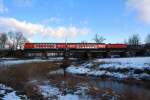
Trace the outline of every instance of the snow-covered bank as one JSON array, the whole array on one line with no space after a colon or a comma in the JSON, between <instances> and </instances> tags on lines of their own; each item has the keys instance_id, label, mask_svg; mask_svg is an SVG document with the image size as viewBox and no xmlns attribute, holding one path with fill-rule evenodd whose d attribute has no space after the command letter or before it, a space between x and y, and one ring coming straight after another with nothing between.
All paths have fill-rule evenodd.
<instances>
[{"instance_id":1,"label":"snow-covered bank","mask_svg":"<svg viewBox=\"0 0 150 100\"><path fill-rule=\"evenodd\" d=\"M81 90L80 88L79 90L74 92L73 94L69 93L68 93L64 95L63 94L61 90L60 92L60 89L56 87L49 84L45 85L39 85L37 86L38 88L39 93L44 97L42 98L49 100L54 100L52 99L57 100L57 99L60 100L80 100L81 93L84 94L86 94L83 92L86 92L82 90L84 89ZM86 96L83 98L87 99ZM90 98L89 100L91 100Z\"/></svg>"},{"instance_id":2,"label":"snow-covered bank","mask_svg":"<svg viewBox=\"0 0 150 100\"><path fill-rule=\"evenodd\" d=\"M96 100L101 98L105 98L106 99L107 97L107 100L114 100L113 98L117 98L115 100L117 100L118 96L118 94L114 92L113 93L110 91L106 89L105 91L103 90L99 90L101 89L96 86L89 85L89 83L88 82L84 83L77 82L79 83L73 85L74 89L72 87L72 89L67 86L68 85L60 87L59 88L54 85L53 85L50 83L45 82L47 83L45 84L36 85L38 90L38 94L39 93L43 96L44 100ZM60 84L62 85L61 82ZM64 84L64 81L63 82ZM96 95L98 96L95 96Z\"/></svg>"},{"instance_id":3,"label":"snow-covered bank","mask_svg":"<svg viewBox=\"0 0 150 100\"><path fill-rule=\"evenodd\" d=\"M146 68L150 69L150 57L137 57L133 58L117 58L103 59L98 59L93 62L97 62L98 63L103 62L107 64L102 64L98 67L103 68L112 68L112 67L116 69L119 68L128 68L141 69Z\"/></svg>"},{"instance_id":4,"label":"snow-covered bank","mask_svg":"<svg viewBox=\"0 0 150 100\"><path fill-rule=\"evenodd\" d=\"M60 87L57 86L59 85L52 84L51 81L46 81L40 82L36 80L30 82L32 85L33 83L36 90L38 93L38 94L42 95L44 100L81 100L81 96L83 100L94 100L90 98L92 97L88 96L87 92L88 94L89 90L89 86L87 84L83 84L79 83L73 86L76 88L73 89L69 88L67 84L65 87L64 83L65 84L69 83L65 81L67 80L63 81L60 81Z\"/></svg>"},{"instance_id":5,"label":"snow-covered bank","mask_svg":"<svg viewBox=\"0 0 150 100\"><path fill-rule=\"evenodd\" d=\"M91 63L85 63L79 66L74 66L72 65L66 69L67 72L75 74L95 76L101 77L103 76L112 77L120 79L133 78L139 80L139 79L146 80L150 80L150 57L143 57L139 58L141 57L137 58L117 58L103 59L99 59L95 60Z\"/></svg>"},{"instance_id":6,"label":"snow-covered bank","mask_svg":"<svg viewBox=\"0 0 150 100\"><path fill-rule=\"evenodd\" d=\"M20 58L9 58L4 57L0 58L0 60L18 60Z\"/></svg>"},{"instance_id":7,"label":"snow-covered bank","mask_svg":"<svg viewBox=\"0 0 150 100\"><path fill-rule=\"evenodd\" d=\"M48 98L59 95L60 93L59 89L56 87L49 85L38 85L37 88L38 86L38 90L44 98Z\"/></svg>"},{"instance_id":8,"label":"snow-covered bank","mask_svg":"<svg viewBox=\"0 0 150 100\"><path fill-rule=\"evenodd\" d=\"M11 65L22 64L27 63L40 62L53 61L61 61L63 59L61 58L50 58L52 59L44 60L40 59L36 59L22 60L8 60L0 61L0 65L2 66L5 65L6 66Z\"/></svg>"},{"instance_id":9,"label":"snow-covered bank","mask_svg":"<svg viewBox=\"0 0 150 100\"><path fill-rule=\"evenodd\" d=\"M5 66L12 65L21 64L28 63L39 62L52 61L52 62L55 61L63 61L64 58L62 57L50 57L47 59L41 59L41 57L36 57L38 58L30 59L26 59L12 58L0 58L0 66ZM71 60L76 60L76 58L68 58Z\"/></svg>"},{"instance_id":10,"label":"snow-covered bank","mask_svg":"<svg viewBox=\"0 0 150 100\"><path fill-rule=\"evenodd\" d=\"M34 59L32 60L9 60L0 62L0 65L13 65L26 63L39 62L43 62L47 60L45 60Z\"/></svg>"},{"instance_id":11,"label":"snow-covered bank","mask_svg":"<svg viewBox=\"0 0 150 100\"><path fill-rule=\"evenodd\" d=\"M23 100L21 99L26 100L30 100L26 97L28 96L22 95L17 95L16 91L13 90L13 89L2 84L0 84L0 100Z\"/></svg>"}]
</instances>

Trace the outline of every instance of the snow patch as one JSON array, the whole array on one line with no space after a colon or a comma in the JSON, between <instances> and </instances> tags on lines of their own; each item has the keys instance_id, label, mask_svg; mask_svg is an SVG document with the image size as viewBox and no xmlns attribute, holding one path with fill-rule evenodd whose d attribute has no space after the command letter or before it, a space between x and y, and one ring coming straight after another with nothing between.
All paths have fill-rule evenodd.
<instances>
[{"instance_id":1,"label":"snow patch","mask_svg":"<svg viewBox=\"0 0 150 100\"><path fill-rule=\"evenodd\" d=\"M109 58L105 59L98 59L93 62L99 62L97 63L102 62L106 62L104 64L100 64L100 66L98 67L103 68L112 68L116 69L121 68L128 68L141 69L146 68L150 69L150 57L137 57L133 58L111 58L107 59Z\"/></svg>"},{"instance_id":2,"label":"snow patch","mask_svg":"<svg viewBox=\"0 0 150 100\"><path fill-rule=\"evenodd\" d=\"M20 100L22 99L15 94L17 93L13 91L13 92L6 94L3 98L3 100Z\"/></svg>"},{"instance_id":3,"label":"snow patch","mask_svg":"<svg viewBox=\"0 0 150 100\"><path fill-rule=\"evenodd\" d=\"M58 88L50 85L38 85L38 91L42 94L44 98L46 98L58 95L59 93L60 95L60 92Z\"/></svg>"},{"instance_id":4,"label":"snow patch","mask_svg":"<svg viewBox=\"0 0 150 100\"><path fill-rule=\"evenodd\" d=\"M25 99L23 100L28 100L27 97L28 96L22 95L17 95L16 92L17 91L15 91L11 88L4 85L5 84L0 84L0 96L1 94L0 100L22 100L21 97Z\"/></svg>"},{"instance_id":5,"label":"snow patch","mask_svg":"<svg viewBox=\"0 0 150 100\"><path fill-rule=\"evenodd\" d=\"M79 67L72 66L66 69L68 70L65 70L71 73L78 74L85 74L91 70L89 68Z\"/></svg>"},{"instance_id":6,"label":"snow patch","mask_svg":"<svg viewBox=\"0 0 150 100\"><path fill-rule=\"evenodd\" d=\"M80 100L79 95L68 94L63 96L61 94L58 98L60 99L58 100Z\"/></svg>"},{"instance_id":7,"label":"snow patch","mask_svg":"<svg viewBox=\"0 0 150 100\"><path fill-rule=\"evenodd\" d=\"M139 80L139 79L143 79L150 80L150 73L149 75L150 67L150 57L141 57L137 58L116 58L104 59L100 59L96 60L92 63L87 63L85 63L80 66L74 66L72 65L65 70L68 72L74 74L81 74L95 76L102 77L100 76L105 76L112 77L120 79L133 78ZM133 72L136 70L137 70L138 69L140 71L142 72L138 74ZM124 71L120 71L117 69L129 69ZM97 66L94 64L93 63L95 63L97 64ZM94 68L93 66L94 65ZM148 72L145 72L146 71Z\"/></svg>"}]
</instances>

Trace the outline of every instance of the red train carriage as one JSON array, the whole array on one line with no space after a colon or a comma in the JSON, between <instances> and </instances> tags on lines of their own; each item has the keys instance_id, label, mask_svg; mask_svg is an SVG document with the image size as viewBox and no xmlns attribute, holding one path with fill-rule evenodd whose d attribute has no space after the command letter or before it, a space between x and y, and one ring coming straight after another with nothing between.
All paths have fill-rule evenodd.
<instances>
[{"instance_id":1,"label":"red train carriage","mask_svg":"<svg viewBox=\"0 0 150 100\"><path fill-rule=\"evenodd\" d=\"M96 48L98 49L102 49L106 48L106 44L96 44Z\"/></svg>"},{"instance_id":2,"label":"red train carriage","mask_svg":"<svg viewBox=\"0 0 150 100\"><path fill-rule=\"evenodd\" d=\"M111 49L123 49L127 48L127 45L125 44L108 44L107 43L106 48Z\"/></svg>"},{"instance_id":3,"label":"red train carriage","mask_svg":"<svg viewBox=\"0 0 150 100\"><path fill-rule=\"evenodd\" d=\"M90 49L95 49L96 48L96 44L91 43L87 43L85 46L85 48Z\"/></svg>"},{"instance_id":4,"label":"red train carriage","mask_svg":"<svg viewBox=\"0 0 150 100\"><path fill-rule=\"evenodd\" d=\"M56 43L56 48L59 49L65 49L67 47L66 43Z\"/></svg>"},{"instance_id":5,"label":"red train carriage","mask_svg":"<svg viewBox=\"0 0 150 100\"><path fill-rule=\"evenodd\" d=\"M85 43L78 43L77 45L77 49L83 49L87 47L87 44Z\"/></svg>"},{"instance_id":6,"label":"red train carriage","mask_svg":"<svg viewBox=\"0 0 150 100\"><path fill-rule=\"evenodd\" d=\"M40 49L42 48L49 49L47 48L52 49L56 48L56 45L52 43L34 43L34 48L36 49Z\"/></svg>"},{"instance_id":7,"label":"red train carriage","mask_svg":"<svg viewBox=\"0 0 150 100\"><path fill-rule=\"evenodd\" d=\"M127 45L125 44L106 44L92 43L25 43L24 45L24 49L66 49L64 48L73 49L106 49L104 48L109 49L120 49L127 48Z\"/></svg>"},{"instance_id":8,"label":"red train carriage","mask_svg":"<svg viewBox=\"0 0 150 100\"><path fill-rule=\"evenodd\" d=\"M34 44L32 43L25 43L24 45L24 49L33 49L34 48Z\"/></svg>"},{"instance_id":9,"label":"red train carriage","mask_svg":"<svg viewBox=\"0 0 150 100\"><path fill-rule=\"evenodd\" d=\"M106 44L102 44L92 43L81 43L77 44L77 49L102 49L106 48Z\"/></svg>"},{"instance_id":10,"label":"red train carriage","mask_svg":"<svg viewBox=\"0 0 150 100\"><path fill-rule=\"evenodd\" d=\"M54 43L25 43L24 45L24 49L42 49L44 48L47 49L45 48L49 49L47 48L52 49L56 48L56 44Z\"/></svg>"},{"instance_id":11,"label":"red train carriage","mask_svg":"<svg viewBox=\"0 0 150 100\"><path fill-rule=\"evenodd\" d=\"M76 49L77 47L77 43L67 43L66 46L67 44L67 48L72 49Z\"/></svg>"},{"instance_id":12,"label":"red train carriage","mask_svg":"<svg viewBox=\"0 0 150 100\"><path fill-rule=\"evenodd\" d=\"M88 49L91 48L89 49L96 48L96 45L92 43L81 43L77 45L77 48L80 49Z\"/></svg>"}]
</instances>

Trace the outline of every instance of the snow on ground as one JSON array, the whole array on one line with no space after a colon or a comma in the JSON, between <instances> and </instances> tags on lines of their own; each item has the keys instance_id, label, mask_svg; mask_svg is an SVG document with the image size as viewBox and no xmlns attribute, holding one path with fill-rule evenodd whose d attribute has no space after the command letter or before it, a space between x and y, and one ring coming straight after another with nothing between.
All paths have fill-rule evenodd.
<instances>
[{"instance_id":1,"label":"snow on ground","mask_svg":"<svg viewBox=\"0 0 150 100\"><path fill-rule=\"evenodd\" d=\"M60 92L58 88L50 85L38 85L37 88L38 86L38 91L42 94L44 98L46 98L58 95L59 93L60 95Z\"/></svg>"},{"instance_id":2,"label":"snow on ground","mask_svg":"<svg viewBox=\"0 0 150 100\"><path fill-rule=\"evenodd\" d=\"M10 93L9 93L3 97L3 100L21 100L21 98L17 96L16 97L16 92L12 92Z\"/></svg>"},{"instance_id":3,"label":"snow on ground","mask_svg":"<svg viewBox=\"0 0 150 100\"><path fill-rule=\"evenodd\" d=\"M35 62L39 62L52 61L61 61L65 58L61 57L49 57L49 58L44 60L42 59L40 58L42 57L38 57L33 59L28 59L24 60L17 58L0 58L0 66L5 66L19 64L30 63ZM77 60L74 58L70 58L70 60Z\"/></svg>"},{"instance_id":4,"label":"snow on ground","mask_svg":"<svg viewBox=\"0 0 150 100\"><path fill-rule=\"evenodd\" d=\"M37 89L38 93L39 93L44 97L42 98L49 100L54 100L52 99L57 100L81 100L80 96L81 97L85 99L82 100L86 100L88 99L86 98L90 98L88 100L92 100L93 99L90 99L91 98L87 96L86 92L90 91L89 90L87 86L85 85L80 85L79 83L79 86L74 86L77 87L77 91L76 89L75 91L70 93L70 92L67 91L67 88L65 94L64 91L60 91L62 90L57 87L53 85L48 81L45 81L44 84L38 84L37 86L36 81L33 81L34 84L36 84L36 86L38 90Z\"/></svg>"},{"instance_id":5,"label":"snow on ground","mask_svg":"<svg viewBox=\"0 0 150 100\"><path fill-rule=\"evenodd\" d=\"M89 68L81 67L79 68L72 65L73 66L71 66L68 68L66 69L70 72L76 74L76 73L81 74L85 74L91 70Z\"/></svg>"},{"instance_id":6,"label":"snow on ground","mask_svg":"<svg viewBox=\"0 0 150 100\"><path fill-rule=\"evenodd\" d=\"M59 100L80 100L78 95L74 94L70 94L62 95L62 94L61 90L60 92L58 88L53 86L49 84L50 85L38 85L38 90L42 95L45 99L51 100L52 98L55 99L53 98L54 96L56 100L56 98Z\"/></svg>"},{"instance_id":7,"label":"snow on ground","mask_svg":"<svg viewBox=\"0 0 150 100\"><path fill-rule=\"evenodd\" d=\"M13 90L13 89L2 84L0 84L0 100L23 100L21 99L26 100L28 100L26 96L24 95L18 95L17 96L16 91Z\"/></svg>"},{"instance_id":8,"label":"snow on ground","mask_svg":"<svg viewBox=\"0 0 150 100\"><path fill-rule=\"evenodd\" d=\"M85 63L83 64L79 66L81 67L77 67L73 65L72 65L66 69L68 70L66 71L76 74L76 73L81 74L85 74L89 72L90 71L89 67L93 66L93 64L91 63ZM86 68L87 66L88 68Z\"/></svg>"},{"instance_id":9,"label":"snow on ground","mask_svg":"<svg viewBox=\"0 0 150 100\"><path fill-rule=\"evenodd\" d=\"M1 58L0 59L1 60L16 60L20 58L9 58L3 57Z\"/></svg>"},{"instance_id":10,"label":"snow on ground","mask_svg":"<svg viewBox=\"0 0 150 100\"><path fill-rule=\"evenodd\" d=\"M44 62L49 60L42 60L38 59L34 59L32 60L8 60L0 62L1 67L2 66L6 66L20 64L28 63L39 62Z\"/></svg>"},{"instance_id":11,"label":"snow on ground","mask_svg":"<svg viewBox=\"0 0 150 100\"><path fill-rule=\"evenodd\" d=\"M43 95L44 99L45 100L93 100L93 96L89 94L90 92L90 88L89 86L85 84L83 85L79 83L76 87L75 85L76 89L77 90L71 91L73 92L65 91L65 92L58 88L50 84L42 85L38 85L38 89L39 93ZM98 95L103 95L101 96L106 97L108 96L112 98L117 98L117 95L113 94L112 96L112 94L108 94L106 90L104 93ZM117 100L115 99L108 99L111 100ZM98 99L97 97L96 100Z\"/></svg>"},{"instance_id":12,"label":"snow on ground","mask_svg":"<svg viewBox=\"0 0 150 100\"><path fill-rule=\"evenodd\" d=\"M65 70L68 72L74 74L86 75L95 76L100 76L98 77L105 76L112 77L120 79L133 78L139 80L139 79L150 80L150 57L138 57L136 58L115 58L103 59L99 59L95 60L91 63L85 63L79 66L74 66L72 65ZM128 69L123 71L121 71L117 69ZM137 71L138 68L138 73Z\"/></svg>"},{"instance_id":13,"label":"snow on ground","mask_svg":"<svg viewBox=\"0 0 150 100\"><path fill-rule=\"evenodd\" d=\"M79 95L68 94L64 96L61 95L59 96L59 100L80 100L80 99Z\"/></svg>"},{"instance_id":14,"label":"snow on ground","mask_svg":"<svg viewBox=\"0 0 150 100\"><path fill-rule=\"evenodd\" d=\"M52 61L61 61L63 59L61 58L51 58L47 60L37 59L23 60L14 60L10 59L12 60L9 59L1 61L0 60L0 65L4 65L8 66L9 65L22 64L26 63L39 62Z\"/></svg>"},{"instance_id":15,"label":"snow on ground","mask_svg":"<svg viewBox=\"0 0 150 100\"><path fill-rule=\"evenodd\" d=\"M85 66L81 66L80 68L80 66L76 67L77 66L70 66L72 67L68 67L66 71L73 74L85 75L96 76L104 76L104 75L112 77L121 78L119 79L123 78L127 78L127 75L117 72L112 72L114 73L105 71L101 70L103 71L99 70L92 70L89 68L85 68Z\"/></svg>"},{"instance_id":16,"label":"snow on ground","mask_svg":"<svg viewBox=\"0 0 150 100\"><path fill-rule=\"evenodd\" d=\"M99 66L102 68L110 68L114 67L115 69L120 68L130 68L141 69L146 68L150 69L150 57L136 57L132 58L117 58L103 59L98 59L93 62L104 62L108 64L103 64Z\"/></svg>"}]
</instances>

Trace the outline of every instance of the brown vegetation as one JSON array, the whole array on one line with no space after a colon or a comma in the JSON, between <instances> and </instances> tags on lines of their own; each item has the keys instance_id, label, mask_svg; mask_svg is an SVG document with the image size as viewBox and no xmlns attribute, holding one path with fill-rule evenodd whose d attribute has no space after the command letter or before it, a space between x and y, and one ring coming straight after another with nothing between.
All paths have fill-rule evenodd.
<instances>
[{"instance_id":1,"label":"brown vegetation","mask_svg":"<svg viewBox=\"0 0 150 100\"><path fill-rule=\"evenodd\" d=\"M41 98L41 97L36 91L35 86L29 83L29 81L36 80L44 80L47 76L48 72L51 70L55 70L59 68L60 64L52 62L44 61L46 62L37 62L21 64L6 66L1 66L0 69L0 83L3 83L17 90L25 92L29 97L35 99L36 97L36 100L42 100L37 98Z\"/></svg>"}]
</instances>

